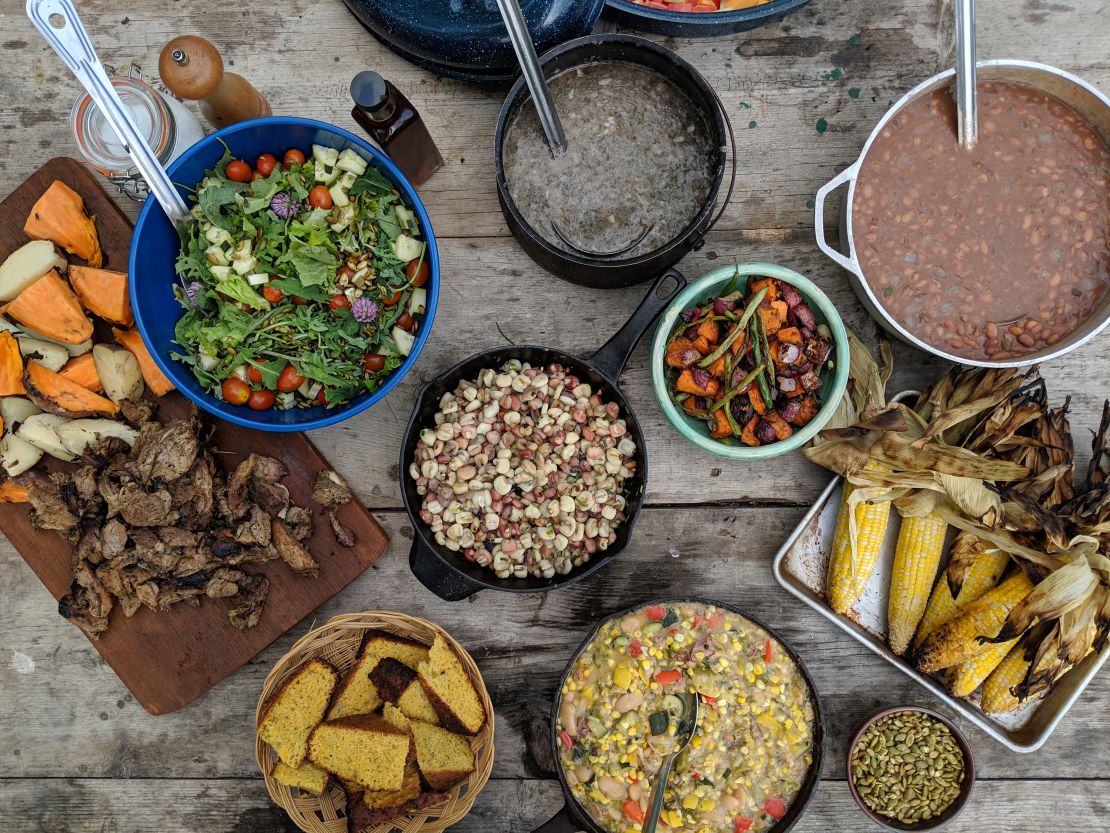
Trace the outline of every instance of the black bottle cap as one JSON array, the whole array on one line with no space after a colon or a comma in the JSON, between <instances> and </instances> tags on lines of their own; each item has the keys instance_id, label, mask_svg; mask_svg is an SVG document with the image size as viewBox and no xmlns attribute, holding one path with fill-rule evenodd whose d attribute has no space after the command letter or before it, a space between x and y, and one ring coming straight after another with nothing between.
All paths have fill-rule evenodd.
<instances>
[{"instance_id":1,"label":"black bottle cap","mask_svg":"<svg viewBox=\"0 0 1110 833\"><path fill-rule=\"evenodd\" d=\"M374 112L385 106L389 99L389 92L384 79L379 73L369 70L358 73L353 79L350 86L350 92L355 104L361 108L370 112Z\"/></svg>"}]
</instances>

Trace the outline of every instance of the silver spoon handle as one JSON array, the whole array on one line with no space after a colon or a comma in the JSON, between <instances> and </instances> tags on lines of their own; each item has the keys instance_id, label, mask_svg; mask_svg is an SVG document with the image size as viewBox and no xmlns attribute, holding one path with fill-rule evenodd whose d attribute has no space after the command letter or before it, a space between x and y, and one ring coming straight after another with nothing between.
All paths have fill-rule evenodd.
<instances>
[{"instance_id":1,"label":"silver spoon handle","mask_svg":"<svg viewBox=\"0 0 1110 833\"><path fill-rule=\"evenodd\" d=\"M974 0L957 0L955 5L956 25L956 93L959 141L964 148L971 149L976 145L978 138L978 123L976 77L975 10Z\"/></svg>"},{"instance_id":2,"label":"silver spoon handle","mask_svg":"<svg viewBox=\"0 0 1110 833\"><path fill-rule=\"evenodd\" d=\"M655 780L649 800L648 811L641 829L641 833L655 833L663 804L666 787L673 764L677 757L678 753L674 753L664 758Z\"/></svg>"},{"instance_id":3,"label":"silver spoon handle","mask_svg":"<svg viewBox=\"0 0 1110 833\"><path fill-rule=\"evenodd\" d=\"M189 219L188 209L149 145L140 133L110 80L74 7L70 0L27 0L26 9L28 17L44 38L59 55L99 108L119 140L125 147L143 178L173 224L180 229Z\"/></svg>"},{"instance_id":4,"label":"silver spoon handle","mask_svg":"<svg viewBox=\"0 0 1110 833\"><path fill-rule=\"evenodd\" d=\"M566 151L566 139L559 117L551 97L551 93L542 69L518 0L497 0L503 18L511 41L551 151L557 157Z\"/></svg>"}]
</instances>

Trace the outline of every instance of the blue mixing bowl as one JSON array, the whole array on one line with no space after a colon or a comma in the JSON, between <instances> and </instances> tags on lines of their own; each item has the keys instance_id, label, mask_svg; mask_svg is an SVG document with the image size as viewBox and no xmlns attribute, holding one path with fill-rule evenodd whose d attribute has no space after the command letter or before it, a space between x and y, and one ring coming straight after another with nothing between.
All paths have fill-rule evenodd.
<instances>
[{"instance_id":1,"label":"blue mixing bowl","mask_svg":"<svg viewBox=\"0 0 1110 833\"><path fill-rule=\"evenodd\" d=\"M426 308L412 352L376 391L358 396L343 406L329 409L322 406L285 410L254 411L245 406L231 405L203 390L188 366L171 359L170 354L181 349L174 342L174 328L184 311L172 293L177 280L174 265L180 249L179 237L161 208L150 198L143 207L133 233L128 269L131 301L136 325L157 364L178 390L204 410L234 424L255 429L280 432L301 431L334 425L362 412L389 394L413 367L429 336L437 307L440 279L440 261L430 219L416 191L392 162L368 142L339 127L310 119L279 116L240 122L208 135L168 166L168 173L189 205L189 194L222 156L224 142L235 157L252 161L265 152L279 157L289 148L298 148L308 154L313 144L356 151L395 185L407 207L416 213L427 248L425 258L430 267Z\"/></svg>"}]
</instances>

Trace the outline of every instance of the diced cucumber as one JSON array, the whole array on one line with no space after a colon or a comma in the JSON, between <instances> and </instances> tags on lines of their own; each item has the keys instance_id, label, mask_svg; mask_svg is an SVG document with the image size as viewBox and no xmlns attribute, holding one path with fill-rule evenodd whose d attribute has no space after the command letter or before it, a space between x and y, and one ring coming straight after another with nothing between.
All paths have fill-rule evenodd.
<instances>
[{"instance_id":1,"label":"diced cucumber","mask_svg":"<svg viewBox=\"0 0 1110 833\"><path fill-rule=\"evenodd\" d=\"M313 145L314 180L328 185L335 180L339 174L336 165L340 155L337 149L317 145Z\"/></svg>"},{"instance_id":2,"label":"diced cucumber","mask_svg":"<svg viewBox=\"0 0 1110 833\"><path fill-rule=\"evenodd\" d=\"M226 266L230 263L225 251L222 246L213 244L204 251L205 258L210 265L217 266Z\"/></svg>"},{"instance_id":3,"label":"diced cucumber","mask_svg":"<svg viewBox=\"0 0 1110 833\"><path fill-rule=\"evenodd\" d=\"M341 207L349 205L349 201L348 192L358 177L353 172L346 172L329 188L329 192L332 197L334 205Z\"/></svg>"},{"instance_id":4,"label":"diced cucumber","mask_svg":"<svg viewBox=\"0 0 1110 833\"><path fill-rule=\"evenodd\" d=\"M218 244L233 243L233 236L225 229L216 226L212 226L205 231L205 237L208 242L214 244Z\"/></svg>"},{"instance_id":5,"label":"diced cucumber","mask_svg":"<svg viewBox=\"0 0 1110 833\"><path fill-rule=\"evenodd\" d=\"M352 150L346 148L338 157L337 167L341 170L355 173L357 175L363 174L367 168L367 162Z\"/></svg>"},{"instance_id":6,"label":"diced cucumber","mask_svg":"<svg viewBox=\"0 0 1110 833\"><path fill-rule=\"evenodd\" d=\"M426 309L427 293L423 287L418 287L414 289L408 305L408 311L411 316L415 316L424 313Z\"/></svg>"},{"instance_id":7,"label":"diced cucumber","mask_svg":"<svg viewBox=\"0 0 1110 833\"><path fill-rule=\"evenodd\" d=\"M402 355L409 356L415 344L415 337L410 333L399 327L395 326L392 331L392 337Z\"/></svg>"},{"instance_id":8,"label":"diced cucumber","mask_svg":"<svg viewBox=\"0 0 1110 833\"><path fill-rule=\"evenodd\" d=\"M253 256L247 256L249 257L234 260L231 265L235 272L240 275L245 276L250 273L258 266L258 260Z\"/></svg>"},{"instance_id":9,"label":"diced cucumber","mask_svg":"<svg viewBox=\"0 0 1110 833\"><path fill-rule=\"evenodd\" d=\"M414 213L404 205L396 205L395 210L399 223L405 231L415 234L418 230L418 224Z\"/></svg>"},{"instance_id":10,"label":"diced cucumber","mask_svg":"<svg viewBox=\"0 0 1110 833\"><path fill-rule=\"evenodd\" d=\"M262 286L269 282L269 275L262 273L253 273L246 276L248 283L252 286Z\"/></svg>"},{"instance_id":11,"label":"diced cucumber","mask_svg":"<svg viewBox=\"0 0 1110 833\"><path fill-rule=\"evenodd\" d=\"M343 232L351 223L354 219L354 206L350 204L340 207L336 222L330 224L330 228L337 233Z\"/></svg>"},{"instance_id":12,"label":"diced cucumber","mask_svg":"<svg viewBox=\"0 0 1110 833\"><path fill-rule=\"evenodd\" d=\"M391 246L397 259L405 263L420 257L423 251L423 243L405 234L401 234L391 242Z\"/></svg>"},{"instance_id":13,"label":"diced cucumber","mask_svg":"<svg viewBox=\"0 0 1110 833\"><path fill-rule=\"evenodd\" d=\"M227 265L215 265L210 267L210 271L214 277L215 277L219 280L224 280L230 276L232 272L231 266Z\"/></svg>"},{"instance_id":14,"label":"diced cucumber","mask_svg":"<svg viewBox=\"0 0 1110 833\"><path fill-rule=\"evenodd\" d=\"M296 397L295 392L281 392L283 393L278 393L276 399L279 409L288 410L295 407Z\"/></svg>"},{"instance_id":15,"label":"diced cucumber","mask_svg":"<svg viewBox=\"0 0 1110 833\"><path fill-rule=\"evenodd\" d=\"M217 357L202 350L198 351L198 362L201 368L206 371L211 371L219 364Z\"/></svg>"}]
</instances>

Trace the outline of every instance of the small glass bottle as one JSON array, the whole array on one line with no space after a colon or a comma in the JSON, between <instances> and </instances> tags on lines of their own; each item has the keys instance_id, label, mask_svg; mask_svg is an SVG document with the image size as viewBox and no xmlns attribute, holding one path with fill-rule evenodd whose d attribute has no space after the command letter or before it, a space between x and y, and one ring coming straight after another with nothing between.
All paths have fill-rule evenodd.
<instances>
[{"instance_id":1,"label":"small glass bottle","mask_svg":"<svg viewBox=\"0 0 1110 833\"><path fill-rule=\"evenodd\" d=\"M136 77L111 76L111 80L120 98L161 163L165 166L205 135L198 119L181 103L160 93L153 87ZM95 103L86 93L76 101L71 112L71 128L79 150L92 167L115 184L128 196L141 201L147 195L147 188L127 152Z\"/></svg>"},{"instance_id":2,"label":"small glass bottle","mask_svg":"<svg viewBox=\"0 0 1110 833\"><path fill-rule=\"evenodd\" d=\"M445 163L417 110L395 86L376 72L364 71L355 76L351 83L350 91L355 104L352 115L356 122L367 132L413 184L418 187L428 179Z\"/></svg>"}]
</instances>

